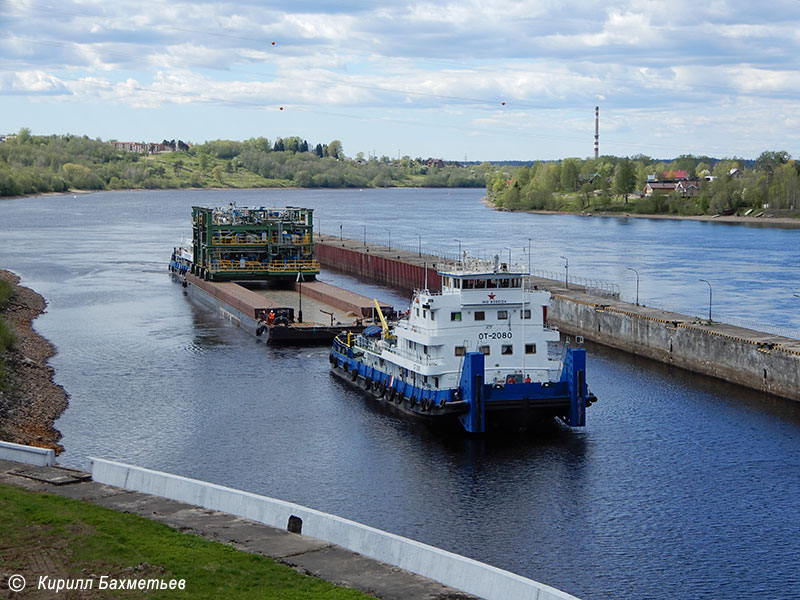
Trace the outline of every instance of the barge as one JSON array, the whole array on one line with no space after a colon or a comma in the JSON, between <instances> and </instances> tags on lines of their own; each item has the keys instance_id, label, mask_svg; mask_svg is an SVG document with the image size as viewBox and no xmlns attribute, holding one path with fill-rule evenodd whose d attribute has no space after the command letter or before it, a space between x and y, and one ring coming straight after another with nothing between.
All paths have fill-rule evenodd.
<instances>
[{"instance_id":1,"label":"barge","mask_svg":"<svg viewBox=\"0 0 800 600\"><path fill-rule=\"evenodd\" d=\"M273 344L329 344L340 333L361 331L373 312L365 315L364 306L371 305L367 298L315 280L320 268L313 255L313 210L298 207L276 208L243 208L232 204L226 208L192 207L193 236L191 242L174 248L168 268L192 295L215 309L228 320ZM317 308L331 322L303 321L303 295L305 291L307 307ZM384 304L379 307L387 316L392 313L391 307Z\"/></svg>"},{"instance_id":2,"label":"barge","mask_svg":"<svg viewBox=\"0 0 800 600\"><path fill-rule=\"evenodd\" d=\"M342 333L334 339L330 352L331 369L334 374L402 413L432 421L457 421L468 433L479 433L492 430L523 430L545 419L557 418L569 426L585 426L585 411L596 399L586 384L586 354L585 349L561 345L559 332L546 324L546 313L550 298L547 291L524 288L525 269L501 262L496 256L493 262L468 258L439 271L443 288L438 294L426 289L415 290L409 312L391 328L381 315L381 327L372 326L357 334L352 332Z\"/></svg>"}]
</instances>

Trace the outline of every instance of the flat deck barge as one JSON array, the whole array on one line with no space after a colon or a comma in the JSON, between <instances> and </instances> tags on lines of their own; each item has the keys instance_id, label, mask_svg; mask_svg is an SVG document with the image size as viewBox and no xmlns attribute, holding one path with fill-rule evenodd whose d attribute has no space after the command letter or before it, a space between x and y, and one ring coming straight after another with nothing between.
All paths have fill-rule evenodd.
<instances>
[{"instance_id":1,"label":"flat deck barge","mask_svg":"<svg viewBox=\"0 0 800 600\"><path fill-rule=\"evenodd\" d=\"M264 339L271 345L287 344L291 345L330 344L337 334L347 331L359 332L371 321L375 303L367 297L321 282L295 284L295 289L278 289L263 287L246 287L238 283L208 281L187 272L185 279L188 292L216 310L229 321ZM301 305L305 315L312 318L299 323L298 318ZM385 303L380 303L383 313L389 315L393 308ZM275 316L270 326L269 318L270 312ZM367 308L371 303L372 307L368 314Z\"/></svg>"}]
</instances>

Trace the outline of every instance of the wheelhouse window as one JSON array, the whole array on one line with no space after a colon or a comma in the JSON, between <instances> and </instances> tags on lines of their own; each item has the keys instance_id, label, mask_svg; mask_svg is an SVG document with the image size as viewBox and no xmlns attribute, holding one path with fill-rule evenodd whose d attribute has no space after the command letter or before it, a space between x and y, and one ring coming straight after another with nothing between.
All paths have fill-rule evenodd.
<instances>
[{"instance_id":1,"label":"wheelhouse window","mask_svg":"<svg viewBox=\"0 0 800 600\"><path fill-rule=\"evenodd\" d=\"M536 352L536 344L525 344L525 353L528 354L535 354Z\"/></svg>"},{"instance_id":2,"label":"wheelhouse window","mask_svg":"<svg viewBox=\"0 0 800 600\"><path fill-rule=\"evenodd\" d=\"M501 348L501 354L504 355L512 355L513 353L513 345L509 344L503 344Z\"/></svg>"},{"instance_id":3,"label":"wheelhouse window","mask_svg":"<svg viewBox=\"0 0 800 600\"><path fill-rule=\"evenodd\" d=\"M530 319L531 317L531 310L529 309L524 309L526 310L522 311L522 318L525 319Z\"/></svg>"},{"instance_id":4,"label":"wheelhouse window","mask_svg":"<svg viewBox=\"0 0 800 600\"><path fill-rule=\"evenodd\" d=\"M460 311L458 312L451 312L451 321L461 321L461 313Z\"/></svg>"},{"instance_id":5,"label":"wheelhouse window","mask_svg":"<svg viewBox=\"0 0 800 600\"><path fill-rule=\"evenodd\" d=\"M488 356L489 354L490 356L490 346L486 345L479 347L479 351L483 354Z\"/></svg>"},{"instance_id":6,"label":"wheelhouse window","mask_svg":"<svg viewBox=\"0 0 800 600\"><path fill-rule=\"evenodd\" d=\"M455 349L455 356L465 356L466 352L466 347L464 346L456 346Z\"/></svg>"},{"instance_id":7,"label":"wheelhouse window","mask_svg":"<svg viewBox=\"0 0 800 600\"><path fill-rule=\"evenodd\" d=\"M498 310L497 312L497 316L498 320L504 320L508 319L508 311L506 310Z\"/></svg>"},{"instance_id":8,"label":"wheelhouse window","mask_svg":"<svg viewBox=\"0 0 800 600\"><path fill-rule=\"evenodd\" d=\"M463 281L463 289L473 289L474 287L474 280L471 280L467 279Z\"/></svg>"},{"instance_id":9,"label":"wheelhouse window","mask_svg":"<svg viewBox=\"0 0 800 600\"><path fill-rule=\"evenodd\" d=\"M476 311L474 314L474 320L477 321L484 321L485 319L485 312L483 311Z\"/></svg>"},{"instance_id":10,"label":"wheelhouse window","mask_svg":"<svg viewBox=\"0 0 800 600\"><path fill-rule=\"evenodd\" d=\"M475 288L478 289L485 289L486 287L486 280L480 279L479 279L475 281Z\"/></svg>"}]
</instances>

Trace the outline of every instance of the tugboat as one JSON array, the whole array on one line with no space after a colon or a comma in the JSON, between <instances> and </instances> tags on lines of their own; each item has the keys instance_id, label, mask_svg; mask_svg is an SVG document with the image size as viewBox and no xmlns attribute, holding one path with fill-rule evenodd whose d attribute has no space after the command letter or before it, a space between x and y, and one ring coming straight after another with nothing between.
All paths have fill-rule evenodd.
<instances>
[{"instance_id":1,"label":"tugboat","mask_svg":"<svg viewBox=\"0 0 800 600\"><path fill-rule=\"evenodd\" d=\"M523 267L500 262L496 255L493 261L468 258L440 271L442 292L433 292L427 289L416 290L407 314L390 327L379 311L381 326L367 327L361 334L343 333L334 339L329 357L333 373L403 413L430 420L457 420L468 433L479 433L494 430L523 430L545 419L557 418L572 427L585 426L585 409L597 400L586 384L586 351L582 348L568 348L559 342L561 334L545 322L550 292L524 288L526 271Z\"/></svg>"}]
</instances>

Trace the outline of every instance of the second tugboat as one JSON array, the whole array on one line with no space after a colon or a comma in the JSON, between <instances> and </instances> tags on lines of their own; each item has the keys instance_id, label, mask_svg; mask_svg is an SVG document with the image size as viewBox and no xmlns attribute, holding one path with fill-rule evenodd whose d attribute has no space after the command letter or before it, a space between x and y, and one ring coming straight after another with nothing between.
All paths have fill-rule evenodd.
<instances>
[{"instance_id":1,"label":"second tugboat","mask_svg":"<svg viewBox=\"0 0 800 600\"><path fill-rule=\"evenodd\" d=\"M441 271L442 293L434 293L426 289L415 291L407 316L390 328L381 315L382 327L368 327L361 334L343 333L335 338L330 353L332 372L405 413L434 420L457 419L468 433L479 433L496 429L524 429L544 419L557 418L571 426L585 426L585 409L596 400L586 385L586 354L583 348L565 348L559 344L559 331L546 325L546 312L550 297L547 291L524 289L524 269L503 263L496 256L493 262L468 258L449 269Z\"/></svg>"}]
</instances>

